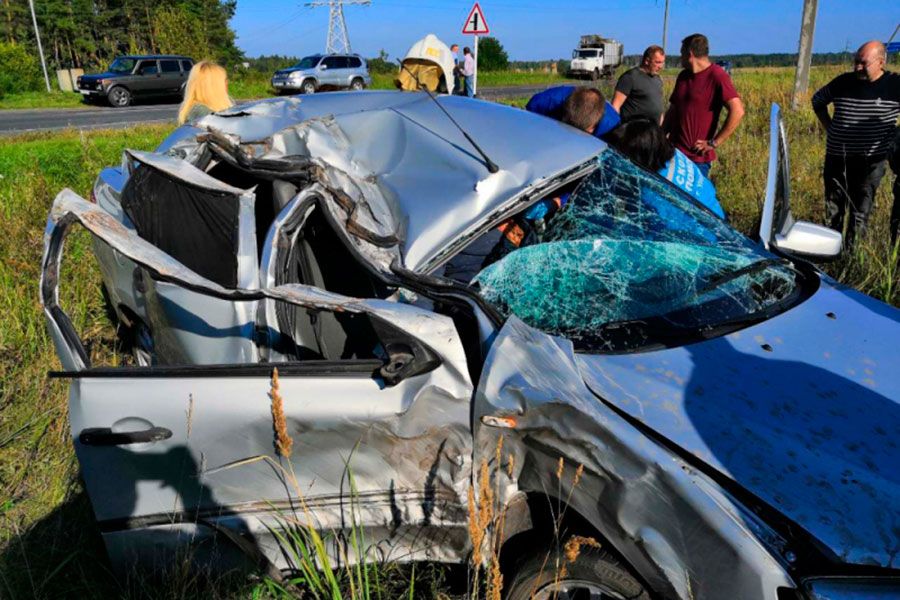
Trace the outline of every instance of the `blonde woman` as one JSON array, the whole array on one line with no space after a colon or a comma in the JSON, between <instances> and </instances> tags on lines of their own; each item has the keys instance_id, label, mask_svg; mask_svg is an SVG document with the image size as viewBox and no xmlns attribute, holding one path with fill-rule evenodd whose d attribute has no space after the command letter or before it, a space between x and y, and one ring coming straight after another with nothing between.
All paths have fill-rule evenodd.
<instances>
[{"instance_id":1,"label":"blonde woman","mask_svg":"<svg viewBox=\"0 0 900 600\"><path fill-rule=\"evenodd\" d=\"M179 110L177 121L179 125L196 120L204 116L230 107L233 103L228 94L228 85L227 74L224 68L210 61L200 61L193 66L190 72L184 93L184 97Z\"/></svg>"}]
</instances>

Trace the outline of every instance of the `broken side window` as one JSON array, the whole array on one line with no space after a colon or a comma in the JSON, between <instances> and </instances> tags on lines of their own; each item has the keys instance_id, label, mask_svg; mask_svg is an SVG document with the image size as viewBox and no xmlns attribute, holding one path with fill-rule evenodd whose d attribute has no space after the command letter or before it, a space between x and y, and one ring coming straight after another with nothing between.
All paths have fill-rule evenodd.
<instances>
[{"instance_id":1,"label":"broken side window","mask_svg":"<svg viewBox=\"0 0 900 600\"><path fill-rule=\"evenodd\" d=\"M678 345L701 329L708 330L729 324L736 324L786 306L799 296L798 274L788 262L774 257L734 230L707 209L657 175L641 169L610 148L598 157L598 166L577 188L566 207L549 222L541 243L521 248L481 271L475 280L483 297L506 314L514 314L533 327L572 339L580 350L616 352L661 345Z\"/></svg>"}]
</instances>

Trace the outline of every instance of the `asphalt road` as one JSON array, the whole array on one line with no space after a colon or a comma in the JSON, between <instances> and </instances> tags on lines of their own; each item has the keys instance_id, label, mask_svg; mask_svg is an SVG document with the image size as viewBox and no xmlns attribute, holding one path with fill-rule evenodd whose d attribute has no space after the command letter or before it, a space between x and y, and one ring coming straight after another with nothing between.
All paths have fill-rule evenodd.
<instances>
[{"instance_id":1,"label":"asphalt road","mask_svg":"<svg viewBox=\"0 0 900 600\"><path fill-rule=\"evenodd\" d=\"M129 108L95 107L57 109L0 110L0 136L35 131L50 131L71 128L82 130L91 129L125 127L137 124L175 122L178 103L132 105ZM487 87L479 90L479 97L488 100L504 98L529 96L548 87L547 85L531 86Z\"/></svg>"}]
</instances>

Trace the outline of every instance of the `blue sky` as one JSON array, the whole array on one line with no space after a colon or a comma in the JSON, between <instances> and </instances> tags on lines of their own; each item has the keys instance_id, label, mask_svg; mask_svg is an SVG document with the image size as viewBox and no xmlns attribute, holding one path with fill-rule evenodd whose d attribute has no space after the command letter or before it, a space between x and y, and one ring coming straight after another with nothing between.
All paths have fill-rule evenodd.
<instances>
[{"instance_id":1,"label":"blue sky","mask_svg":"<svg viewBox=\"0 0 900 600\"><path fill-rule=\"evenodd\" d=\"M661 42L664 0L579 0L557 1L525 0L485 0L480 3L492 31L514 60L535 60L568 57L580 34L597 33L621 40L627 54L639 53L649 44ZM752 1L670 0L668 53L677 53L679 39L697 30L708 35L713 54L743 53L796 52L803 0L758 0ZM394 58L404 55L412 42L432 32L449 44L455 41L466 46L470 39L459 32L472 4L469 0L373 0L370 6L348 6L344 10L353 50L365 56L376 56L382 47ZM306 8L301 0L239 0L232 24L238 35L238 44L250 57L265 54L303 55L324 50L328 18L328 8ZM869 38L887 40L900 20L900 0L821 0L819 4L814 51L841 51L847 46L854 49Z\"/></svg>"}]
</instances>

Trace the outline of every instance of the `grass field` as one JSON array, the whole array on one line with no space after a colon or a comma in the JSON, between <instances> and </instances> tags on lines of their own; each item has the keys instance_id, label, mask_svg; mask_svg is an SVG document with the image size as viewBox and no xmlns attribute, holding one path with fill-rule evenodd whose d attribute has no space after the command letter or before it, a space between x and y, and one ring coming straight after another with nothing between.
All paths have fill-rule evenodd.
<instances>
[{"instance_id":1,"label":"grass field","mask_svg":"<svg viewBox=\"0 0 900 600\"><path fill-rule=\"evenodd\" d=\"M138 583L122 588L107 571L103 548L78 476L67 423L65 384L47 379L46 372L59 366L45 329L37 294L43 230L51 200L65 186L86 197L99 168L119 162L122 148L151 149L172 129L168 126L145 126L128 130L34 134L4 140L0 150L0 209L5 230L0 239L0 394L0 598L107 598L122 595L137 598L190 598L199 596L266 597L268 593L251 583L221 583L213 592L185 575L160 588ZM788 69L738 70L733 78L747 105L747 115L737 134L721 149L721 159L711 172L723 204L738 228L748 232L756 221L762 199L768 149L768 113L773 100L787 106L793 73ZM62 303L85 339L93 340L89 350L96 361L116 363L112 332L103 309L98 275L93 265L85 233L79 232L69 238L62 286ZM825 267L835 277L895 306L900 304L900 275L888 249L889 173L878 194L870 239L853 255ZM823 221L821 169L825 140L807 104L800 111L787 113L795 216L817 222ZM814 68L812 88L822 84L838 71Z\"/></svg>"}]
</instances>

